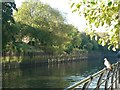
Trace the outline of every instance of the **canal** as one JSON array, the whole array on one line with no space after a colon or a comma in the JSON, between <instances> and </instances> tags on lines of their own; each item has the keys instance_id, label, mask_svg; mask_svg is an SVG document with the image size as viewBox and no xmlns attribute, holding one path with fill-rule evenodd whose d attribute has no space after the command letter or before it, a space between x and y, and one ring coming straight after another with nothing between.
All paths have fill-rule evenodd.
<instances>
[{"instance_id":1,"label":"canal","mask_svg":"<svg viewBox=\"0 0 120 90\"><path fill-rule=\"evenodd\" d=\"M100 70L104 67L103 62L103 57L99 58L95 57L93 58L89 58L85 60L79 60L70 62L66 62L57 64L44 65L40 66L27 68L23 68L7 70L3 70L3 87L12 88L64 88L70 85L71 85L76 82L83 79L88 76ZM110 62L112 63L116 62L115 58L109 58Z\"/></svg>"}]
</instances>

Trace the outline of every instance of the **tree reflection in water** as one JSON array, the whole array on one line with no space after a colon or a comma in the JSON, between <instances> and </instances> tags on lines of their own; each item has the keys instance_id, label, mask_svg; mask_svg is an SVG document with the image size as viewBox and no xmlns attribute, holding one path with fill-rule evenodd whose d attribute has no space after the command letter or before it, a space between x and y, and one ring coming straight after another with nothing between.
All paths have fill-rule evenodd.
<instances>
[{"instance_id":1,"label":"tree reflection in water","mask_svg":"<svg viewBox=\"0 0 120 90\"><path fill-rule=\"evenodd\" d=\"M99 59L97 58L95 59L81 60L70 62L61 63L57 64L44 65L37 67L26 68L22 68L10 70L3 70L3 87L7 87L11 88L12 87L19 88L23 87L21 88L64 88L78 81L83 79L88 76L94 73L103 68L103 63L102 59ZM111 58L111 62L116 62L112 60Z\"/></svg>"}]
</instances>

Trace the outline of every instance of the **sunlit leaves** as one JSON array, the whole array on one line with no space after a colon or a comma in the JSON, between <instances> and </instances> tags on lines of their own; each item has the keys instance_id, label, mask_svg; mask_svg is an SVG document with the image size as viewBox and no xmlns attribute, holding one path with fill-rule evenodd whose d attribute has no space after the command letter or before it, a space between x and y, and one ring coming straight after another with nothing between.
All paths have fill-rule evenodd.
<instances>
[{"instance_id":1,"label":"sunlit leaves","mask_svg":"<svg viewBox=\"0 0 120 90\"><path fill-rule=\"evenodd\" d=\"M112 1L111 0L108 4L108 6L111 6L112 5Z\"/></svg>"},{"instance_id":2,"label":"sunlit leaves","mask_svg":"<svg viewBox=\"0 0 120 90\"><path fill-rule=\"evenodd\" d=\"M75 3L72 3L71 5L71 9L73 7Z\"/></svg>"},{"instance_id":3,"label":"sunlit leaves","mask_svg":"<svg viewBox=\"0 0 120 90\"><path fill-rule=\"evenodd\" d=\"M21 33L21 37L28 36L29 36L31 40L34 39L36 47L40 47L44 52L55 54L56 53L62 53L66 50L68 45L70 44L73 37L69 36L69 32L73 32L74 29L76 29L72 26L64 23L64 19L60 13L55 9L51 8L50 6L46 4L42 4L40 1L34 2L34 0L27 1L23 2L22 6L18 9L19 11L14 15L17 22L20 22L20 28L19 28ZM77 40L79 40L78 38ZM77 44L77 41L76 42Z\"/></svg>"},{"instance_id":4,"label":"sunlit leaves","mask_svg":"<svg viewBox=\"0 0 120 90\"><path fill-rule=\"evenodd\" d=\"M75 6L78 8L80 8L81 4L82 3L79 3Z\"/></svg>"},{"instance_id":5,"label":"sunlit leaves","mask_svg":"<svg viewBox=\"0 0 120 90\"><path fill-rule=\"evenodd\" d=\"M119 37L118 35L120 32L119 30L120 28L116 26L120 25L118 24L119 20L118 21L119 17L119 14L118 13L120 12L119 8L120 10L120 1L107 0L103 1L105 0L98 1L90 0L92 1L88 0L81 0L80 2L76 2L74 1L70 4L72 4L72 10L74 10L80 14L81 15L83 14L88 22L87 25L88 25L87 29L88 31L86 32L90 34L91 40L94 35L96 36L95 34L89 33L89 29L90 30L94 30L93 25L97 28L102 27L104 27L105 30L107 30L108 36L105 36L100 39L99 41L100 45L101 43L104 47L106 44L110 46L110 47L108 48L113 47L113 50L120 48L120 46L118 42L119 42ZM80 6L75 6L78 5Z\"/></svg>"},{"instance_id":6,"label":"sunlit leaves","mask_svg":"<svg viewBox=\"0 0 120 90\"><path fill-rule=\"evenodd\" d=\"M98 36L96 34L95 39L97 42L98 40Z\"/></svg>"}]
</instances>

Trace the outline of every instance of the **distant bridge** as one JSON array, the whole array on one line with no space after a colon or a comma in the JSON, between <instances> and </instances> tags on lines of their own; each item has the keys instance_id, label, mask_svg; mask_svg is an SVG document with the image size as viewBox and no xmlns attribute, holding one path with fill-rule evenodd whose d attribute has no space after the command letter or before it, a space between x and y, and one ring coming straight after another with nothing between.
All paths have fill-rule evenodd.
<instances>
[{"instance_id":1,"label":"distant bridge","mask_svg":"<svg viewBox=\"0 0 120 90\"><path fill-rule=\"evenodd\" d=\"M113 70L111 71L107 70L107 68L105 68L90 76L86 78L85 79L78 82L64 89L67 90L90 90L88 89L93 90L102 90L100 89L105 90L120 90L120 62L118 62L112 65L113 66Z\"/></svg>"}]
</instances>

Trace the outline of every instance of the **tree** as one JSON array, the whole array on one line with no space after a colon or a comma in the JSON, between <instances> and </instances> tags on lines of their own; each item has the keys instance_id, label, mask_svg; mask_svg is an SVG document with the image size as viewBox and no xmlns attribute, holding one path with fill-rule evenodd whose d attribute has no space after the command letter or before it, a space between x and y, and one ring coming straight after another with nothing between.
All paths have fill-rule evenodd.
<instances>
[{"instance_id":1,"label":"tree","mask_svg":"<svg viewBox=\"0 0 120 90\"><path fill-rule=\"evenodd\" d=\"M20 27L19 29L21 33L21 37L22 37L26 36L30 38L30 41L34 39L35 43L35 45L43 50L48 53L63 53L65 49L66 51L67 46L70 42L70 38L71 39L68 35L68 31L73 28L70 28L70 25L68 25L64 23L64 19L60 13L55 9L51 8L49 5L43 4L39 1L35 2L37 1L32 0L28 0L24 2L23 2L20 8L18 8L18 12L14 14L16 22L21 25L17 25Z\"/></svg>"},{"instance_id":2,"label":"tree","mask_svg":"<svg viewBox=\"0 0 120 90\"><path fill-rule=\"evenodd\" d=\"M82 40L80 32L74 27L72 25L68 27L73 28L71 29L67 29L69 30L68 34L70 38L71 36L71 41L67 46L66 51L67 53L71 53L74 49L76 50L80 49L81 44Z\"/></svg>"},{"instance_id":3,"label":"tree","mask_svg":"<svg viewBox=\"0 0 120 90\"><path fill-rule=\"evenodd\" d=\"M2 48L4 52L6 48L12 48L8 46L10 46L10 43L11 45L14 41L14 39L13 35L15 32L14 26L15 22L13 16L13 10L16 10L17 12L16 4L13 2L2 2Z\"/></svg>"},{"instance_id":4,"label":"tree","mask_svg":"<svg viewBox=\"0 0 120 90\"><path fill-rule=\"evenodd\" d=\"M73 2L71 1L72 5L71 3L71 7L73 10L73 12L78 12L80 16L81 15L84 15L87 21L88 21L87 24L87 30L91 30L92 33L90 33L91 37L96 36L95 31L95 29L100 27L104 27L107 31L107 35L103 37L102 37L97 41L104 46L104 45L108 44L109 47L107 48L113 47L112 50L114 50L115 52L115 50L120 48L120 30L119 32L120 26L120 17L119 15L120 11L119 7L120 9L120 1L118 0L112 1L114 0L106 0L108 1L100 0L81 0L81 2L77 2L73 1ZM94 28L95 25L96 28Z\"/></svg>"}]
</instances>

